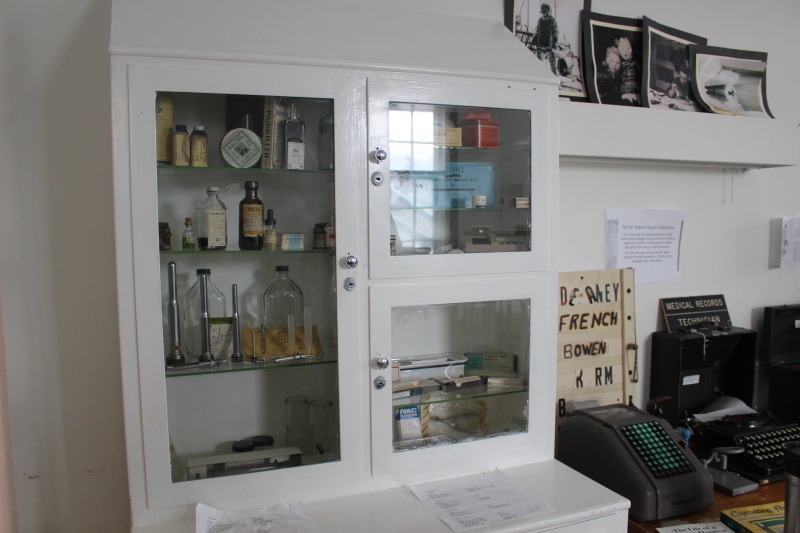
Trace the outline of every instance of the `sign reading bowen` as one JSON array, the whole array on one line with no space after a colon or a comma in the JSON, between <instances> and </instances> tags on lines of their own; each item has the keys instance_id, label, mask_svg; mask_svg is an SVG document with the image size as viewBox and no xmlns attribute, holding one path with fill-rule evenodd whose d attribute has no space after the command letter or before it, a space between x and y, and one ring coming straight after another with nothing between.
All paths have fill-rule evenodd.
<instances>
[{"instance_id":1,"label":"sign reading bowen","mask_svg":"<svg viewBox=\"0 0 800 533\"><path fill-rule=\"evenodd\" d=\"M629 402L635 395L635 388L638 381L638 347L636 343L634 297L634 269L564 272L559 274L559 302L556 389L557 393L556 416L558 426L577 408L589 402L604 405Z\"/></svg>"},{"instance_id":2,"label":"sign reading bowen","mask_svg":"<svg viewBox=\"0 0 800 533\"><path fill-rule=\"evenodd\" d=\"M723 294L702 296L667 298L659 300L668 332L684 331L708 329L731 326L731 320Z\"/></svg>"}]
</instances>

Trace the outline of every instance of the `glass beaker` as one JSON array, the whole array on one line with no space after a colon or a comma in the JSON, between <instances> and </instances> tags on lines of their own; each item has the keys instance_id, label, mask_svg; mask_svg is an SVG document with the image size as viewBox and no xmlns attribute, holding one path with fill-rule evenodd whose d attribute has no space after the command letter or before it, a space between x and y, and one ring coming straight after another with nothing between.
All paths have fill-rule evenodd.
<instances>
[{"instance_id":1,"label":"glass beaker","mask_svg":"<svg viewBox=\"0 0 800 533\"><path fill-rule=\"evenodd\" d=\"M335 412L332 401L325 399L315 399L310 402L311 419L312 453L317 461L322 462L334 461L339 459L339 443L338 426L335 420Z\"/></svg>"},{"instance_id":2,"label":"glass beaker","mask_svg":"<svg viewBox=\"0 0 800 533\"><path fill-rule=\"evenodd\" d=\"M307 458L311 455L310 442L310 405L307 397L303 396L292 396L286 398L285 402L286 418L286 446L297 446L303 454L303 463L308 462Z\"/></svg>"}]
</instances>

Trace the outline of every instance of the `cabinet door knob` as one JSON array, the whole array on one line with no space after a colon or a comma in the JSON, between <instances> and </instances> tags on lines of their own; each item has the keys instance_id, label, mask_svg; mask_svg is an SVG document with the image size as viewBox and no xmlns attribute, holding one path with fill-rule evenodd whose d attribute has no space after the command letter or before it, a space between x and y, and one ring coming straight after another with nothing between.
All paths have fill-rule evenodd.
<instances>
[{"instance_id":1,"label":"cabinet door knob","mask_svg":"<svg viewBox=\"0 0 800 533\"><path fill-rule=\"evenodd\" d=\"M356 267L358 264L358 259L357 257L352 255L348 255L345 262L348 269L352 269Z\"/></svg>"},{"instance_id":2,"label":"cabinet door knob","mask_svg":"<svg viewBox=\"0 0 800 533\"><path fill-rule=\"evenodd\" d=\"M378 163L380 163L386 160L388 156L387 152L385 150L378 148L375 152L375 158Z\"/></svg>"},{"instance_id":3,"label":"cabinet door knob","mask_svg":"<svg viewBox=\"0 0 800 533\"><path fill-rule=\"evenodd\" d=\"M384 369L388 368L389 364L389 362L388 358L382 356L377 358L376 357L375 363L378 369Z\"/></svg>"}]
</instances>

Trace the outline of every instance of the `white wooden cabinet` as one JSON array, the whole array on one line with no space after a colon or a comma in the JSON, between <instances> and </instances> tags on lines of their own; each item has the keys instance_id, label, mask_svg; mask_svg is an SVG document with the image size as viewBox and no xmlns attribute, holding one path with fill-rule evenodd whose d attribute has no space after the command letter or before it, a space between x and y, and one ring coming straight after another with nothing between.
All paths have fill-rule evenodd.
<instances>
[{"instance_id":1,"label":"white wooden cabinet","mask_svg":"<svg viewBox=\"0 0 800 533\"><path fill-rule=\"evenodd\" d=\"M400 10L372 9L312 1L293 3L238 0L235 7L208 2L142 0L114 2L111 51L117 268L126 436L133 528L152 531L190 528L194 504L201 502L235 510L303 500L326 531L385 529L389 516L371 514L395 501L394 525L432 531L444 525L423 510L404 485L500 468L555 508L549 515L509 524L510 530L623 531L628 502L553 460L558 177L556 83L499 23L439 15L424 18ZM174 264L180 305L198 269L211 269L211 280L230 298L237 286L242 363L220 354L220 365L195 367L166 364L173 340L170 267ZM256 124L267 100L280 97L296 105L306 126L305 169L226 168L217 154L221 138L230 128L236 95L254 96ZM286 265L305 296L304 328L312 324L322 350L310 350L312 357L283 362L259 330L265 319L260 298L278 265ZM204 124L209 137L209 168L178 167L157 163L155 100L166 93L173 97L175 124ZM303 250L238 250L238 206L245 181L257 181L265 209L273 209L279 232L305 234ZM228 209L226 251L181 251L179 238L184 218L193 216L207 186L218 186ZM322 438L313 422L299 439L287 434L287 397L328 400L334 408ZM335 170L318 170L318 122L332 107L334 116ZM335 246L321 251L311 247L312 229L335 217ZM232 444L258 435L272 435L274 444L247 455L233 455ZM173 250L159 250L158 222L170 222ZM318 43L334 43L348 29L365 33L334 51ZM417 411L420 428L397 424L402 410ZM441 378L477 375L469 389ZM392 391L397 380L410 385L406 398Z\"/></svg>"}]
</instances>

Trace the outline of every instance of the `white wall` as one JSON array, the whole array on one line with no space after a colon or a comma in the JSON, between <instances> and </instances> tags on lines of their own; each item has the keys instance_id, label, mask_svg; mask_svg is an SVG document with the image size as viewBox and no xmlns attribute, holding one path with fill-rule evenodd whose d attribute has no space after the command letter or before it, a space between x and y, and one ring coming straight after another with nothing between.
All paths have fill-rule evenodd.
<instances>
[{"instance_id":1,"label":"white wall","mask_svg":"<svg viewBox=\"0 0 800 533\"><path fill-rule=\"evenodd\" d=\"M0 275L0 289L20 531L27 532L64 531L122 532L128 529L128 498L119 371L114 268L108 57L110 3L106 0L0 0ZM636 300L639 344L647 349L649 335L657 326L657 300L664 296L725 293L736 326L758 327L759 309L765 305L800 302L800 270L769 270L767 257L769 218L800 214L800 170L794 168L751 171L735 178L732 195L723 188L723 171L623 166L593 166L573 164L562 167L561 196L561 270L603 269L603 225L605 207L672 207L687 209L682 280L678 283L638 285ZM797 25L800 21L800 6L793 0L778 0L756 3L743 0L690 1L594 0L594 11L629 16L645 14L662 23L707 36L711 44L770 52L768 103L776 116L799 119L796 89L800 84ZM412 2L412 9L450 9L478 17L502 16L499 8L486 9L486 1ZM614 133L625 143L625 131Z\"/></svg>"}]
</instances>

